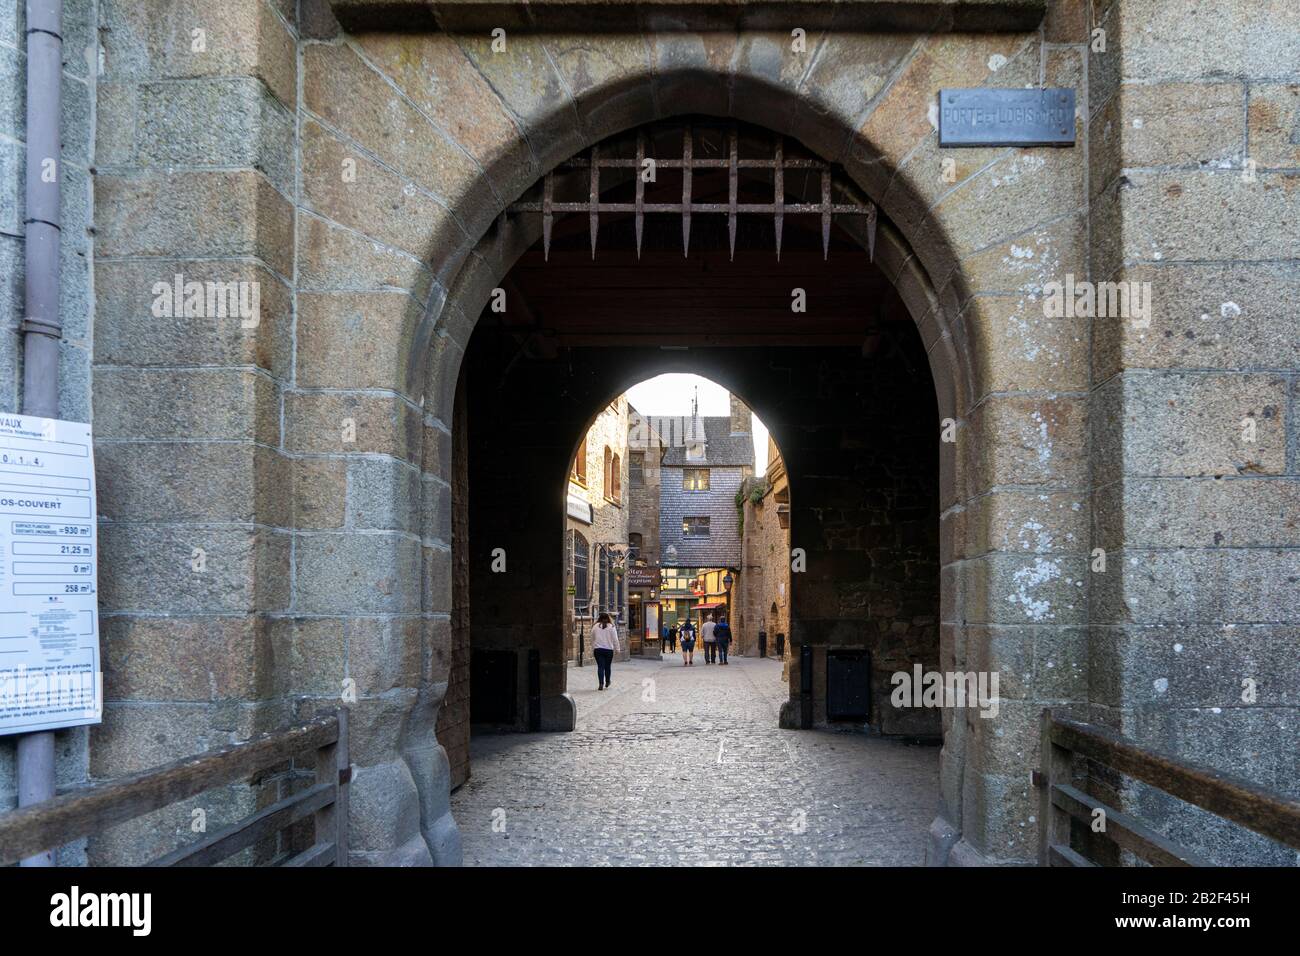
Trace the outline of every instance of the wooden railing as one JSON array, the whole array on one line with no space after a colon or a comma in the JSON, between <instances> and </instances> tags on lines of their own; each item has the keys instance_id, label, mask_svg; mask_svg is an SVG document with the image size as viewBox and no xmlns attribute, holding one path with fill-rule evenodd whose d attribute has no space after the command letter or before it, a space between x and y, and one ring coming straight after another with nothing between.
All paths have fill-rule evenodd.
<instances>
[{"instance_id":1,"label":"wooden railing","mask_svg":"<svg viewBox=\"0 0 1300 956\"><path fill-rule=\"evenodd\" d=\"M101 784L67 792L47 801L0 815L0 865L5 865L72 842L223 785L236 783L314 750L316 783L200 840L154 860L147 866L206 866L222 861L297 822L314 817L314 845L279 863L284 866L347 866L347 823L350 768L346 709L341 709L294 726Z\"/></svg>"},{"instance_id":2,"label":"wooden railing","mask_svg":"<svg viewBox=\"0 0 1300 956\"><path fill-rule=\"evenodd\" d=\"M1071 845L1072 820L1155 866L1200 866L1213 865L1154 831L1146 824L1092 797L1074 785L1074 757L1081 756L1295 849L1300 849L1300 802L1237 777L1181 760L1138 744L1107 728L1078 721L1045 710L1042 716L1041 769L1034 777L1040 789L1039 865L1048 866L1095 866L1100 865ZM1093 822L1104 818L1104 828L1094 830Z\"/></svg>"}]
</instances>

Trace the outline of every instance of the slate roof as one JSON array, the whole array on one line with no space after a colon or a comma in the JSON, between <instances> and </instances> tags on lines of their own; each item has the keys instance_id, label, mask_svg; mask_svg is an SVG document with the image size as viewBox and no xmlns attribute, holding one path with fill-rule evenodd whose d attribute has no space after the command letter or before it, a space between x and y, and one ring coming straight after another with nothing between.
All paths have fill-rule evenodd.
<instances>
[{"instance_id":1,"label":"slate roof","mask_svg":"<svg viewBox=\"0 0 1300 956\"><path fill-rule=\"evenodd\" d=\"M685 446L680 444L668 447L662 463L668 467L716 467L754 465L754 450L752 433L731 434L731 420L729 416L700 416L699 420L703 425L707 441L703 459L687 459Z\"/></svg>"}]
</instances>

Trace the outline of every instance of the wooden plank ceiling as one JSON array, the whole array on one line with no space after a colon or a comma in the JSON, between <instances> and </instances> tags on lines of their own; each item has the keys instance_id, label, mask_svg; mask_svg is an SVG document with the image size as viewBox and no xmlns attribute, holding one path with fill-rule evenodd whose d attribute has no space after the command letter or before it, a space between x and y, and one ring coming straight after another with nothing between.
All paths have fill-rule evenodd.
<instances>
[{"instance_id":1,"label":"wooden plank ceiling","mask_svg":"<svg viewBox=\"0 0 1300 956\"><path fill-rule=\"evenodd\" d=\"M882 322L908 319L898 295L861 250L848 249L824 262L819 249L786 250L778 264L771 252L739 249L731 262L725 249L696 250L685 259L678 250L643 251L640 261L631 250L600 251L594 262L586 249L552 249L549 262L535 249L525 254L510 273L506 286L510 307L504 324L526 327L566 345L657 345L780 344L801 345L860 344ZM806 311L798 314L791 309L796 287L805 291Z\"/></svg>"},{"instance_id":2,"label":"wooden plank ceiling","mask_svg":"<svg viewBox=\"0 0 1300 956\"><path fill-rule=\"evenodd\" d=\"M603 216L597 253L592 257L586 216L574 215L557 220L549 260L544 258L540 242L520 258L504 282L510 306L506 314L483 313L493 323L560 346L626 345L695 346L714 345L868 346L883 322L911 321L895 290L860 245L835 228L828 258L823 259L819 221L814 217L793 217L787 222L780 260L775 256L773 226L759 217L744 220L733 261L729 255L726 216L698 215L689 255L682 256L680 222L673 216L647 217L644 248L638 259L631 216ZM793 312L794 289L804 289L806 312Z\"/></svg>"}]
</instances>

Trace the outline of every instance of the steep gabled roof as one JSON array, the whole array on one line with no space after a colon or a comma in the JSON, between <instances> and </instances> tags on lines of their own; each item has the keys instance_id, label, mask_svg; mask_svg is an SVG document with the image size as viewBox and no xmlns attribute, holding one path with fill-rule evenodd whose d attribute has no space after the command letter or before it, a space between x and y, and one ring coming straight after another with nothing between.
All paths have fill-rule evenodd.
<instances>
[{"instance_id":1,"label":"steep gabled roof","mask_svg":"<svg viewBox=\"0 0 1300 956\"><path fill-rule=\"evenodd\" d=\"M754 451L752 435L747 433L732 435L731 430L731 420L729 416L700 416L699 421L703 424L706 438L705 451L703 458L687 459L685 445L673 445L667 449L662 464L667 467L716 467L754 465Z\"/></svg>"}]
</instances>

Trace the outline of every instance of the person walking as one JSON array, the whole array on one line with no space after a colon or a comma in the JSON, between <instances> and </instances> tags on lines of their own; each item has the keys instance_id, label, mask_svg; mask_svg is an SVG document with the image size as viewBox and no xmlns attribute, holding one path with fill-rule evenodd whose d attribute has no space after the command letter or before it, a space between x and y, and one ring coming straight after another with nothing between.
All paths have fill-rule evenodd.
<instances>
[{"instance_id":1,"label":"person walking","mask_svg":"<svg viewBox=\"0 0 1300 956\"><path fill-rule=\"evenodd\" d=\"M720 665L728 665L728 653L729 645L732 639L732 633L725 616L721 614L714 630L716 649Z\"/></svg>"},{"instance_id":2,"label":"person walking","mask_svg":"<svg viewBox=\"0 0 1300 956\"><path fill-rule=\"evenodd\" d=\"M602 691L610 685L611 681L612 662L615 652L620 649L617 627L613 625L610 615L602 612L598 618L597 624L592 631L593 654L597 663L599 687Z\"/></svg>"},{"instance_id":3,"label":"person walking","mask_svg":"<svg viewBox=\"0 0 1300 956\"><path fill-rule=\"evenodd\" d=\"M693 626L689 620L681 625L680 632L680 637L684 666L693 666L693 653L695 646L695 637Z\"/></svg>"},{"instance_id":4,"label":"person walking","mask_svg":"<svg viewBox=\"0 0 1300 956\"><path fill-rule=\"evenodd\" d=\"M706 665L712 663L716 663L716 644L715 633L716 625L710 614L702 625L702 639L704 646L704 650L706 661Z\"/></svg>"},{"instance_id":5,"label":"person walking","mask_svg":"<svg viewBox=\"0 0 1300 956\"><path fill-rule=\"evenodd\" d=\"M677 644L678 628L675 623L668 627L668 635L669 649L670 653L676 653Z\"/></svg>"}]
</instances>

